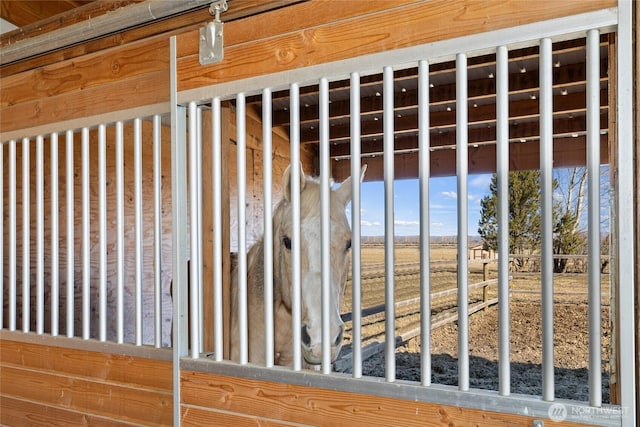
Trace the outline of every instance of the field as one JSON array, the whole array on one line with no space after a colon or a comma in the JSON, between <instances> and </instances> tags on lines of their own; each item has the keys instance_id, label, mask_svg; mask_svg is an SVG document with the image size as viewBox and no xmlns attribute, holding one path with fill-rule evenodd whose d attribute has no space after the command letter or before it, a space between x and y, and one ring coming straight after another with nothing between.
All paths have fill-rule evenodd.
<instances>
[{"instance_id":1,"label":"field","mask_svg":"<svg viewBox=\"0 0 640 427\"><path fill-rule=\"evenodd\" d=\"M588 337L587 314L587 278L584 273L554 274L554 354L556 397L578 400L588 400ZM516 393L541 395L541 330L540 273L513 273L510 281L511 299L511 392ZM396 336L402 336L403 344L396 349L396 378L420 382L420 357L421 345L419 336L415 337L420 319L419 300L419 247L414 245L396 245L395 266ZM470 387L494 390L498 389L498 311L495 303L469 316ZM433 329L431 337L432 369L432 383L457 385L457 322L450 321ZM384 263L384 247L375 245L364 245L362 252L362 309L383 304L385 292ZM456 245L432 245L430 278L431 294L457 287ZM609 402L608 380L610 339L609 308L609 274L602 274L602 366L603 402ZM384 312L362 318L363 347L381 348L384 341ZM435 323L456 313L456 293L432 300L431 321ZM497 263L487 264L483 275L483 262L469 261L468 283L472 284L497 277ZM363 361L363 375L384 376L384 353L375 353ZM497 297L497 288L494 284L487 287L484 296L482 287L469 291L469 309L485 301ZM349 280L342 312L351 312L351 283ZM350 352L351 324L348 320L345 352Z\"/></svg>"}]
</instances>

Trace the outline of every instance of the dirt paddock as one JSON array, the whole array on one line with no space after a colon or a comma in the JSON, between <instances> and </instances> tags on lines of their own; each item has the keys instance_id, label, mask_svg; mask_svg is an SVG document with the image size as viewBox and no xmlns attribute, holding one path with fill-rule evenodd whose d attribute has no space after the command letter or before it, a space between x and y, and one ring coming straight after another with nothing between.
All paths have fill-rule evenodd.
<instances>
[{"instance_id":1,"label":"dirt paddock","mask_svg":"<svg viewBox=\"0 0 640 427\"><path fill-rule=\"evenodd\" d=\"M555 323L554 355L555 375L555 394L557 398L588 401L588 347L587 304L557 304L554 311ZM542 372L541 367L541 306L535 303L518 302L511 305L511 393L541 395ZM498 310L496 306L473 315L469 319L469 352L470 387L479 389L498 390ZM457 385L457 323L451 323L432 331L432 382L438 384ZM416 338L401 346L396 353L396 379L420 381L420 340ZM608 352L610 341L608 325L609 317L608 307L602 307L602 371L603 402L609 402L609 375ZM383 352L363 361L363 375L383 377L385 362Z\"/></svg>"}]
</instances>

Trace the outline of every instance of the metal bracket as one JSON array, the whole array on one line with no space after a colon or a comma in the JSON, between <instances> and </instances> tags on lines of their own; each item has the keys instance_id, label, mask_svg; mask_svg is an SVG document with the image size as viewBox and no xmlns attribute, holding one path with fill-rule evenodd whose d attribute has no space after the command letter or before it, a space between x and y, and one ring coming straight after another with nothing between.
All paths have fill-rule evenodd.
<instances>
[{"instance_id":1,"label":"metal bracket","mask_svg":"<svg viewBox=\"0 0 640 427\"><path fill-rule=\"evenodd\" d=\"M223 58L223 24L220 19L220 13L228 10L228 5L226 0L220 0L211 4L209 11L214 17L214 21L210 22L204 27L200 29L199 44L199 61L201 65L207 65L221 62Z\"/></svg>"}]
</instances>

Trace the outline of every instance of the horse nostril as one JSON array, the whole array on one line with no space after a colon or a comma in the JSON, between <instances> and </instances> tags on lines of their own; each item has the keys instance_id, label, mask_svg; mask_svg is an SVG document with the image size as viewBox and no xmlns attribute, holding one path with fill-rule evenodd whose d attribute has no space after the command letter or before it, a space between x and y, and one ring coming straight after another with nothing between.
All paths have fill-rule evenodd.
<instances>
[{"instance_id":1,"label":"horse nostril","mask_svg":"<svg viewBox=\"0 0 640 427\"><path fill-rule=\"evenodd\" d=\"M309 347L311 343L311 338L308 333L307 330L307 326L305 325L303 325L301 329L301 337L302 341L305 346Z\"/></svg>"}]
</instances>

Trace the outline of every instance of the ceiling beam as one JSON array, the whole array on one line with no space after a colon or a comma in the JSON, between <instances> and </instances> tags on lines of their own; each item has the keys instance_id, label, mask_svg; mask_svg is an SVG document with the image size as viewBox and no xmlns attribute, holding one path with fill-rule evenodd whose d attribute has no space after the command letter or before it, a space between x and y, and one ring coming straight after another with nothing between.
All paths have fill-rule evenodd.
<instances>
[{"instance_id":1,"label":"ceiling beam","mask_svg":"<svg viewBox=\"0 0 640 427\"><path fill-rule=\"evenodd\" d=\"M68 0L31 0L27 1L4 1L0 2L0 17L16 26L21 27L29 25L68 11L91 2L91 0L80 1Z\"/></svg>"}]
</instances>

